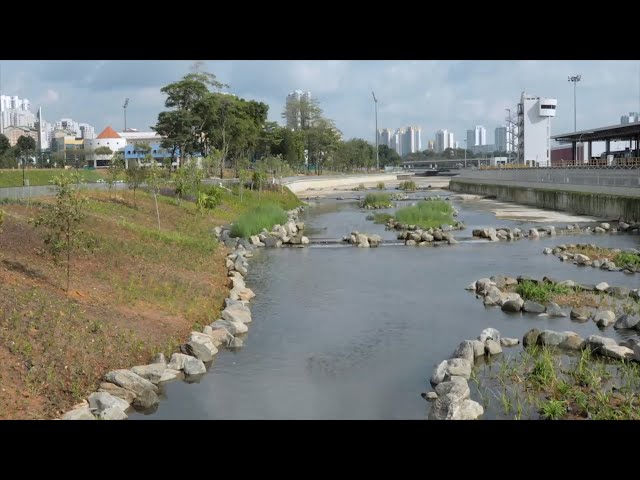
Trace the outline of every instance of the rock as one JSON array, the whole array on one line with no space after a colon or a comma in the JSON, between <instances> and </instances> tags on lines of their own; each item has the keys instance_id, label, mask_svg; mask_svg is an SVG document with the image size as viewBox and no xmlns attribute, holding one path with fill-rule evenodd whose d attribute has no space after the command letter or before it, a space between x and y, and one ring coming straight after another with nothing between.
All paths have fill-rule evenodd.
<instances>
[{"instance_id":1,"label":"rock","mask_svg":"<svg viewBox=\"0 0 640 480\"><path fill-rule=\"evenodd\" d=\"M179 377L180 375L180 371L167 368L166 368L163 373L159 381L159 383L170 381L175 379Z\"/></svg>"},{"instance_id":2,"label":"rock","mask_svg":"<svg viewBox=\"0 0 640 480\"><path fill-rule=\"evenodd\" d=\"M600 227L595 227L594 230L595 233L605 233L605 229L604 229Z\"/></svg>"},{"instance_id":3,"label":"rock","mask_svg":"<svg viewBox=\"0 0 640 480\"><path fill-rule=\"evenodd\" d=\"M467 360L459 358L455 358L453 359L449 359L442 362L435 368L431 378L431 383L434 387L438 384L448 380L453 376L461 376L467 379L470 377L472 367L472 363Z\"/></svg>"},{"instance_id":4,"label":"rock","mask_svg":"<svg viewBox=\"0 0 640 480\"><path fill-rule=\"evenodd\" d=\"M452 400L457 401L461 401L470 397L470 389L467 381L464 377L454 376L449 380L436 385L434 393L439 397L447 395L450 395Z\"/></svg>"},{"instance_id":5,"label":"rock","mask_svg":"<svg viewBox=\"0 0 640 480\"><path fill-rule=\"evenodd\" d=\"M517 345L520 343L519 339L502 337L500 341L500 345L504 347L512 347Z\"/></svg>"},{"instance_id":6,"label":"rock","mask_svg":"<svg viewBox=\"0 0 640 480\"><path fill-rule=\"evenodd\" d=\"M498 305L493 299L492 297L488 296L487 296L483 298L483 305L486 306L494 306Z\"/></svg>"},{"instance_id":7,"label":"rock","mask_svg":"<svg viewBox=\"0 0 640 480\"><path fill-rule=\"evenodd\" d=\"M492 286L484 292L485 298L490 298L493 302L495 304L501 304L503 295L501 291L496 286Z\"/></svg>"},{"instance_id":8,"label":"rock","mask_svg":"<svg viewBox=\"0 0 640 480\"><path fill-rule=\"evenodd\" d=\"M591 266L595 268L600 268L601 266L601 261L599 260L594 260Z\"/></svg>"},{"instance_id":9,"label":"rock","mask_svg":"<svg viewBox=\"0 0 640 480\"><path fill-rule=\"evenodd\" d=\"M422 395L425 400L430 401L435 401L438 397L437 393L432 391L422 394Z\"/></svg>"},{"instance_id":10,"label":"rock","mask_svg":"<svg viewBox=\"0 0 640 480\"><path fill-rule=\"evenodd\" d=\"M634 351L624 346L612 345L603 345L599 350L600 355L618 360L631 360L634 355Z\"/></svg>"},{"instance_id":11,"label":"rock","mask_svg":"<svg viewBox=\"0 0 640 480\"><path fill-rule=\"evenodd\" d=\"M473 282L466 287L465 286L465 290L475 291L476 289L476 282Z\"/></svg>"},{"instance_id":12,"label":"rock","mask_svg":"<svg viewBox=\"0 0 640 480\"><path fill-rule=\"evenodd\" d=\"M155 392L151 390L145 390L134 400L133 405L138 409L144 410L149 409L159 404L159 399Z\"/></svg>"},{"instance_id":13,"label":"rock","mask_svg":"<svg viewBox=\"0 0 640 480\"><path fill-rule=\"evenodd\" d=\"M597 326L602 328L606 327L615 322L616 318L614 312L609 310L599 310L595 312L592 318L594 322L596 322Z\"/></svg>"},{"instance_id":14,"label":"rock","mask_svg":"<svg viewBox=\"0 0 640 480\"><path fill-rule=\"evenodd\" d=\"M484 292L488 290L491 286L495 286L495 282L492 281L488 278L482 278L476 281L476 292L479 294L484 295Z\"/></svg>"},{"instance_id":15,"label":"rock","mask_svg":"<svg viewBox=\"0 0 640 480\"><path fill-rule=\"evenodd\" d=\"M537 345L552 346L557 346L562 348L575 349L579 349L584 345L584 341L580 336L573 332L568 331L562 332L558 332L550 330L545 330L540 333L537 340Z\"/></svg>"},{"instance_id":16,"label":"rock","mask_svg":"<svg viewBox=\"0 0 640 480\"><path fill-rule=\"evenodd\" d=\"M609 288L609 284L605 282L601 282L595 285L595 287L596 291L603 292L604 292Z\"/></svg>"},{"instance_id":17,"label":"rock","mask_svg":"<svg viewBox=\"0 0 640 480\"><path fill-rule=\"evenodd\" d=\"M531 228L529 232L529 238L536 239L540 237L538 230L535 228Z\"/></svg>"},{"instance_id":18,"label":"rock","mask_svg":"<svg viewBox=\"0 0 640 480\"><path fill-rule=\"evenodd\" d=\"M570 314L570 318L579 321L584 322L588 320L591 316L591 311L588 309L584 307L579 307L577 308L572 308Z\"/></svg>"},{"instance_id":19,"label":"rock","mask_svg":"<svg viewBox=\"0 0 640 480\"><path fill-rule=\"evenodd\" d=\"M198 375L206 373L206 367L202 361L193 357L189 357L185 360L183 370L186 375Z\"/></svg>"},{"instance_id":20,"label":"rock","mask_svg":"<svg viewBox=\"0 0 640 480\"><path fill-rule=\"evenodd\" d=\"M614 325L614 329L631 329L636 328L640 320L637 316L631 315L623 314L619 316Z\"/></svg>"},{"instance_id":21,"label":"rock","mask_svg":"<svg viewBox=\"0 0 640 480\"><path fill-rule=\"evenodd\" d=\"M619 287L609 287L606 289L606 293L615 297L619 298L623 298L629 296L630 290L630 289L625 287L621 287L617 286Z\"/></svg>"},{"instance_id":22,"label":"rock","mask_svg":"<svg viewBox=\"0 0 640 480\"><path fill-rule=\"evenodd\" d=\"M504 289L506 286L506 277L503 275L497 275L490 278L491 281L494 282L495 286L499 289Z\"/></svg>"},{"instance_id":23,"label":"rock","mask_svg":"<svg viewBox=\"0 0 640 480\"><path fill-rule=\"evenodd\" d=\"M187 343L194 357L204 362L208 362L212 360L214 355L218 353L218 351L213 342L210 336L203 333L195 332L191 332L189 339Z\"/></svg>"},{"instance_id":24,"label":"rock","mask_svg":"<svg viewBox=\"0 0 640 480\"><path fill-rule=\"evenodd\" d=\"M470 361L472 365L475 359L474 348L472 341L468 340L464 340L458 346L453 353L452 358L461 358Z\"/></svg>"},{"instance_id":25,"label":"rock","mask_svg":"<svg viewBox=\"0 0 640 480\"><path fill-rule=\"evenodd\" d=\"M104 382L100 384L98 392L106 392L115 397L127 402L128 405L131 404L137 395L132 391L118 386L112 383L108 382Z\"/></svg>"},{"instance_id":26,"label":"rock","mask_svg":"<svg viewBox=\"0 0 640 480\"><path fill-rule=\"evenodd\" d=\"M610 228L611 228L609 223L601 223L600 226L603 230L610 230Z\"/></svg>"},{"instance_id":27,"label":"rock","mask_svg":"<svg viewBox=\"0 0 640 480\"><path fill-rule=\"evenodd\" d=\"M491 339L499 343L501 338L500 333L499 331L493 328L485 328L481 333L478 338L479 341L484 345L488 339Z\"/></svg>"},{"instance_id":28,"label":"rock","mask_svg":"<svg viewBox=\"0 0 640 480\"><path fill-rule=\"evenodd\" d=\"M102 420L124 420L128 419L127 414L122 410L116 407L110 407L100 412L99 417Z\"/></svg>"},{"instance_id":29,"label":"rock","mask_svg":"<svg viewBox=\"0 0 640 480\"><path fill-rule=\"evenodd\" d=\"M638 338L629 338L620 343L621 346L625 346L635 351L636 347L640 346L640 339Z\"/></svg>"},{"instance_id":30,"label":"rock","mask_svg":"<svg viewBox=\"0 0 640 480\"><path fill-rule=\"evenodd\" d=\"M77 408L69 411L62 415L61 420L95 420L95 417L88 407L83 407L81 408Z\"/></svg>"},{"instance_id":31,"label":"rock","mask_svg":"<svg viewBox=\"0 0 640 480\"><path fill-rule=\"evenodd\" d=\"M115 407L123 411L129 407L129 403L124 400L114 396L107 392L94 392L89 395L88 399L90 408L98 411L102 411L106 409L111 407Z\"/></svg>"},{"instance_id":32,"label":"rock","mask_svg":"<svg viewBox=\"0 0 640 480\"><path fill-rule=\"evenodd\" d=\"M606 346L618 346L614 339L597 335L591 335L587 337L584 343L584 348L590 348L594 352L598 352L601 347Z\"/></svg>"},{"instance_id":33,"label":"rock","mask_svg":"<svg viewBox=\"0 0 640 480\"><path fill-rule=\"evenodd\" d=\"M552 253L552 249L547 247L543 249L543 253L546 254L550 254Z\"/></svg>"},{"instance_id":34,"label":"rock","mask_svg":"<svg viewBox=\"0 0 640 480\"><path fill-rule=\"evenodd\" d=\"M500 353L502 353L502 349L499 343L491 339L488 339L485 343L485 351L487 355L496 355Z\"/></svg>"},{"instance_id":35,"label":"rock","mask_svg":"<svg viewBox=\"0 0 640 480\"><path fill-rule=\"evenodd\" d=\"M244 301L247 302L256 297L255 293L248 287L247 288L243 288L238 295L240 301Z\"/></svg>"},{"instance_id":36,"label":"rock","mask_svg":"<svg viewBox=\"0 0 640 480\"><path fill-rule=\"evenodd\" d=\"M136 366L131 369L134 373L145 379L149 380L151 383L155 384L159 383L166 368L165 364L160 364L156 363L151 365Z\"/></svg>"},{"instance_id":37,"label":"rock","mask_svg":"<svg viewBox=\"0 0 640 480\"><path fill-rule=\"evenodd\" d=\"M157 388L154 384L129 370L121 369L108 372L105 376L105 380L132 391L138 395L146 389L151 389L155 392L157 392Z\"/></svg>"},{"instance_id":38,"label":"rock","mask_svg":"<svg viewBox=\"0 0 640 480\"><path fill-rule=\"evenodd\" d=\"M576 284L573 280L567 280L559 282L558 281L557 285L562 287L573 288L577 285Z\"/></svg>"},{"instance_id":39,"label":"rock","mask_svg":"<svg viewBox=\"0 0 640 480\"><path fill-rule=\"evenodd\" d=\"M310 243L310 240L305 236L301 236L300 238L301 244L306 245Z\"/></svg>"},{"instance_id":40,"label":"rock","mask_svg":"<svg viewBox=\"0 0 640 480\"><path fill-rule=\"evenodd\" d=\"M548 313L550 317L551 316L560 317L567 317L567 313L563 311L559 305L553 302L551 302L547 305L546 309L546 313Z\"/></svg>"},{"instance_id":41,"label":"rock","mask_svg":"<svg viewBox=\"0 0 640 480\"><path fill-rule=\"evenodd\" d=\"M221 312L222 319L231 322L250 323L252 320L250 310L247 306L238 304L234 304L227 307Z\"/></svg>"},{"instance_id":42,"label":"rock","mask_svg":"<svg viewBox=\"0 0 640 480\"><path fill-rule=\"evenodd\" d=\"M481 416L484 412L482 405L475 401L467 399L462 402L457 410L455 410L451 418L453 420L475 420Z\"/></svg>"},{"instance_id":43,"label":"rock","mask_svg":"<svg viewBox=\"0 0 640 480\"><path fill-rule=\"evenodd\" d=\"M524 302L521 298L517 298L519 299L512 299L505 301L502 305L502 311L509 312L520 312L523 306Z\"/></svg>"},{"instance_id":44,"label":"rock","mask_svg":"<svg viewBox=\"0 0 640 480\"><path fill-rule=\"evenodd\" d=\"M484 343L478 340L471 340L473 349L474 351L474 357L484 356L485 352L485 347Z\"/></svg>"},{"instance_id":45,"label":"rock","mask_svg":"<svg viewBox=\"0 0 640 480\"><path fill-rule=\"evenodd\" d=\"M248 332L248 328L245 324L238 322L232 322L225 320L218 320L211 324L211 326L214 331L218 329L224 329L234 336L238 334L244 333Z\"/></svg>"},{"instance_id":46,"label":"rock","mask_svg":"<svg viewBox=\"0 0 640 480\"><path fill-rule=\"evenodd\" d=\"M578 265L582 265L591 260L590 259L588 256L581 254L577 254L575 255L574 256L574 260L576 261Z\"/></svg>"},{"instance_id":47,"label":"rock","mask_svg":"<svg viewBox=\"0 0 640 480\"><path fill-rule=\"evenodd\" d=\"M381 243L382 239L380 235L374 234L370 236L369 237L369 243L371 247L377 247Z\"/></svg>"},{"instance_id":48,"label":"rock","mask_svg":"<svg viewBox=\"0 0 640 480\"><path fill-rule=\"evenodd\" d=\"M215 330L211 329L211 333L210 336L215 346L218 347L223 344L226 345L233 337L226 328L220 328Z\"/></svg>"},{"instance_id":49,"label":"rock","mask_svg":"<svg viewBox=\"0 0 640 480\"><path fill-rule=\"evenodd\" d=\"M230 348L238 348L243 347L243 341L241 338L237 337L232 337L230 341L228 342L227 346Z\"/></svg>"},{"instance_id":50,"label":"rock","mask_svg":"<svg viewBox=\"0 0 640 480\"><path fill-rule=\"evenodd\" d=\"M416 244L417 243L413 240L407 240L405 243L406 246L415 246Z\"/></svg>"},{"instance_id":51,"label":"rock","mask_svg":"<svg viewBox=\"0 0 640 480\"><path fill-rule=\"evenodd\" d=\"M543 313L546 311L546 307L543 305L539 303L530 300L526 300L523 304L522 310L526 312L533 313Z\"/></svg>"}]
</instances>

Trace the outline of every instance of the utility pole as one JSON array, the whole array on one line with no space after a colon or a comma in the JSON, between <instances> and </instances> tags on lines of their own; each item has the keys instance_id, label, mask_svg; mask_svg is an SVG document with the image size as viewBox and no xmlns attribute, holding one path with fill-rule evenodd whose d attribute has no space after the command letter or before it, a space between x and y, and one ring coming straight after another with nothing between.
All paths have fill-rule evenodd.
<instances>
[{"instance_id":1,"label":"utility pole","mask_svg":"<svg viewBox=\"0 0 640 480\"><path fill-rule=\"evenodd\" d=\"M373 101L374 99L375 111L375 135L376 157L376 167L378 171L379 169L379 155L378 134L378 125L377 106L377 102L378 102L374 92L372 90Z\"/></svg>"},{"instance_id":2,"label":"utility pole","mask_svg":"<svg viewBox=\"0 0 640 480\"><path fill-rule=\"evenodd\" d=\"M577 117L576 110L577 112L576 103L576 87L577 83L581 80L581 75L577 75L575 76L570 76L568 77L568 81L573 83L574 87L574 132L578 131L577 130Z\"/></svg>"}]
</instances>

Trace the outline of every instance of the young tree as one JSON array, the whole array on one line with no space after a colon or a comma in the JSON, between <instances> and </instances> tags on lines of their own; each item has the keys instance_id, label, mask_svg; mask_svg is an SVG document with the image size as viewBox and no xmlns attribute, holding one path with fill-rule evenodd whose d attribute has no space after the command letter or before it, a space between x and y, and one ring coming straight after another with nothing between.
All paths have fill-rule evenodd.
<instances>
[{"instance_id":1,"label":"young tree","mask_svg":"<svg viewBox=\"0 0 640 480\"><path fill-rule=\"evenodd\" d=\"M204 175L203 172L194 161L186 162L181 168L179 168L174 175L173 181L176 195L179 201L189 194L196 195Z\"/></svg>"},{"instance_id":2,"label":"young tree","mask_svg":"<svg viewBox=\"0 0 640 480\"><path fill-rule=\"evenodd\" d=\"M243 202L243 195L244 185L246 182L251 180L251 172L249 169L249 162L247 158L239 158L236 165L239 181L239 187L240 201Z\"/></svg>"},{"instance_id":3,"label":"young tree","mask_svg":"<svg viewBox=\"0 0 640 480\"><path fill-rule=\"evenodd\" d=\"M160 221L160 217L157 199L157 195L159 194L162 187L166 182L166 171L162 168L158 166L154 158L149 153L145 157L145 163L150 163L151 166L145 167L146 173L146 183L154 198L158 226L158 230L161 230Z\"/></svg>"},{"instance_id":4,"label":"young tree","mask_svg":"<svg viewBox=\"0 0 640 480\"><path fill-rule=\"evenodd\" d=\"M125 168L125 163L124 156L122 152L117 152L111 159L107 171L107 180L109 188L109 192L111 192L113 187L120 178L122 173Z\"/></svg>"},{"instance_id":5,"label":"young tree","mask_svg":"<svg viewBox=\"0 0 640 480\"><path fill-rule=\"evenodd\" d=\"M145 179L146 173L145 169L140 166L137 161L133 161L126 170L126 175L129 188L133 190L134 208L137 208L136 197L136 192Z\"/></svg>"},{"instance_id":6,"label":"young tree","mask_svg":"<svg viewBox=\"0 0 640 480\"><path fill-rule=\"evenodd\" d=\"M56 201L46 209L45 213L34 221L35 227L44 227L44 242L55 263L58 264L66 257L66 291L69 291L71 265L71 256L72 250L85 247L88 243L83 232L79 227L85 215L84 210L86 198L80 194L78 187L80 180L78 173L74 172L56 176L52 181L56 188Z\"/></svg>"},{"instance_id":7,"label":"young tree","mask_svg":"<svg viewBox=\"0 0 640 480\"><path fill-rule=\"evenodd\" d=\"M4 134L0 134L0 157L5 155L9 150L11 147L9 140Z\"/></svg>"},{"instance_id":8,"label":"young tree","mask_svg":"<svg viewBox=\"0 0 640 480\"><path fill-rule=\"evenodd\" d=\"M36 148L36 143L34 139L29 136L24 135L18 138L15 148L16 149L17 157L21 159L22 168L23 172L23 186L25 183L25 170L27 162L29 162L31 157L35 154Z\"/></svg>"}]
</instances>

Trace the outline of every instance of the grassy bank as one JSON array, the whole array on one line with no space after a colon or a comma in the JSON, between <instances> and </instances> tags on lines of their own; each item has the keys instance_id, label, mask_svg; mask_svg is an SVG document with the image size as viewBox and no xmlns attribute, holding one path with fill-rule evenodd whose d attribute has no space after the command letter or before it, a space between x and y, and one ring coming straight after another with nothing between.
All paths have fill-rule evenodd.
<instances>
[{"instance_id":1,"label":"grassy bank","mask_svg":"<svg viewBox=\"0 0 640 480\"><path fill-rule=\"evenodd\" d=\"M407 207L397 210L394 215L395 220L404 224L417 225L423 228L438 227L443 224L448 224L453 223L453 210L451 206L448 202L439 200L433 201L421 201L415 206Z\"/></svg>"},{"instance_id":2,"label":"grassy bank","mask_svg":"<svg viewBox=\"0 0 640 480\"><path fill-rule=\"evenodd\" d=\"M539 284L533 281L526 280L516 285L515 292L517 293L525 300L530 300L542 303L547 303L553 300L560 295L569 295L573 290L567 287L552 283L546 283Z\"/></svg>"},{"instance_id":3,"label":"grassy bank","mask_svg":"<svg viewBox=\"0 0 640 480\"><path fill-rule=\"evenodd\" d=\"M484 379L482 372L473 376L485 408L490 406L501 419L569 419L640 420L640 401L637 396L640 389L640 365L630 362L610 361L592 354L588 348L572 356L564 355L564 352L547 347L531 346L523 350L519 356L504 357L484 369Z\"/></svg>"},{"instance_id":4,"label":"grassy bank","mask_svg":"<svg viewBox=\"0 0 640 480\"><path fill-rule=\"evenodd\" d=\"M224 194L220 205L211 211L199 212L194 203L158 197L162 228L158 231L153 199L144 192L136 192L138 208L133 208L132 192L128 191L113 199L107 192L87 192L86 217L82 226L97 246L93 252L72 257L70 292L65 292L65 275L44 252L43 239L30 222L44 211L41 205L7 204L2 207L5 212L0 239L0 277L3 287L0 306L0 418L53 418L99 387L102 376L109 370L148 363L154 354L161 351L168 355L187 338L189 332L215 320L228 290L224 260L226 249L216 242L211 232L214 226L229 223L260 204L257 192L244 191L244 203L230 193ZM262 192L261 198L282 206L298 205L298 199L287 190L285 194Z\"/></svg>"},{"instance_id":5,"label":"grassy bank","mask_svg":"<svg viewBox=\"0 0 640 480\"><path fill-rule=\"evenodd\" d=\"M381 193L371 193L366 195L362 205L364 207L385 208L391 205L391 199L389 194Z\"/></svg>"},{"instance_id":6,"label":"grassy bank","mask_svg":"<svg viewBox=\"0 0 640 480\"><path fill-rule=\"evenodd\" d=\"M25 169L25 177L31 186L36 186L49 185L53 177L64 172L62 169ZM14 187L23 186L23 171L20 169L0 169L0 187ZM105 177L106 172L99 170L77 170L86 182L94 182Z\"/></svg>"},{"instance_id":7,"label":"grassy bank","mask_svg":"<svg viewBox=\"0 0 640 480\"><path fill-rule=\"evenodd\" d=\"M260 205L254 209L242 215L233 225L231 229L231 235L234 237L240 237L247 238L252 235L256 235L264 229L270 230L273 225L278 224L283 225L287 220L287 214L279 205L268 203L269 204Z\"/></svg>"}]
</instances>

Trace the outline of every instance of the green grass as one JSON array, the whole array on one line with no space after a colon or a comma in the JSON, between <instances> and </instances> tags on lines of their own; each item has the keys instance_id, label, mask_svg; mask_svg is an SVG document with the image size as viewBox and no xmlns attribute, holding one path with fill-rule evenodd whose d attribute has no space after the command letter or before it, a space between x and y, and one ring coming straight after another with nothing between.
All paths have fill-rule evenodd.
<instances>
[{"instance_id":1,"label":"green grass","mask_svg":"<svg viewBox=\"0 0 640 480\"><path fill-rule=\"evenodd\" d=\"M377 185L377 189L382 190L386 189L385 188L385 186L384 182L378 182Z\"/></svg>"},{"instance_id":2,"label":"green grass","mask_svg":"<svg viewBox=\"0 0 640 480\"><path fill-rule=\"evenodd\" d=\"M622 267L631 266L636 267L640 266L640 255L631 253L623 253L625 252L617 254L614 258L614 262L617 266Z\"/></svg>"},{"instance_id":3,"label":"green grass","mask_svg":"<svg viewBox=\"0 0 640 480\"><path fill-rule=\"evenodd\" d=\"M382 213L378 212L373 214L373 219L374 223L379 224L384 224L392 218L394 216L388 213Z\"/></svg>"},{"instance_id":4,"label":"green grass","mask_svg":"<svg viewBox=\"0 0 640 480\"><path fill-rule=\"evenodd\" d=\"M408 180L406 181L400 182L399 187L400 190L409 191L415 191L416 189L416 184L414 181Z\"/></svg>"},{"instance_id":5,"label":"green grass","mask_svg":"<svg viewBox=\"0 0 640 480\"><path fill-rule=\"evenodd\" d=\"M415 206L407 207L400 209L395 212L394 218L399 222L405 224L417 225L423 228L438 227L443 224L448 224L453 223L453 209L449 203L440 200L434 201L422 201Z\"/></svg>"},{"instance_id":6,"label":"green grass","mask_svg":"<svg viewBox=\"0 0 640 480\"><path fill-rule=\"evenodd\" d=\"M537 284L535 281L525 280L516 286L515 291L525 300L530 300L542 303L546 303L552 300L555 295L565 295L571 293L571 289L567 287L551 283L547 283Z\"/></svg>"},{"instance_id":7,"label":"green grass","mask_svg":"<svg viewBox=\"0 0 640 480\"><path fill-rule=\"evenodd\" d=\"M59 175L65 171L62 169L25 169L25 178L31 186L36 186L49 185L54 176ZM23 186L23 173L21 169L2 169L0 172L0 187L14 187ZM99 179L104 178L103 174L99 171L95 170L79 170L81 177L88 182L95 182Z\"/></svg>"},{"instance_id":8,"label":"green grass","mask_svg":"<svg viewBox=\"0 0 640 480\"><path fill-rule=\"evenodd\" d=\"M376 207L388 207L391 203L390 195L382 193L376 193L374 194L368 194L366 195L363 203L363 207L369 206Z\"/></svg>"},{"instance_id":9,"label":"green grass","mask_svg":"<svg viewBox=\"0 0 640 480\"><path fill-rule=\"evenodd\" d=\"M284 224L287 220L287 215L281 206L271 203L267 203L258 206L254 209L245 213L232 225L231 234L234 237L242 237L247 238L252 235L258 234L264 227L269 231L274 224Z\"/></svg>"}]
</instances>

